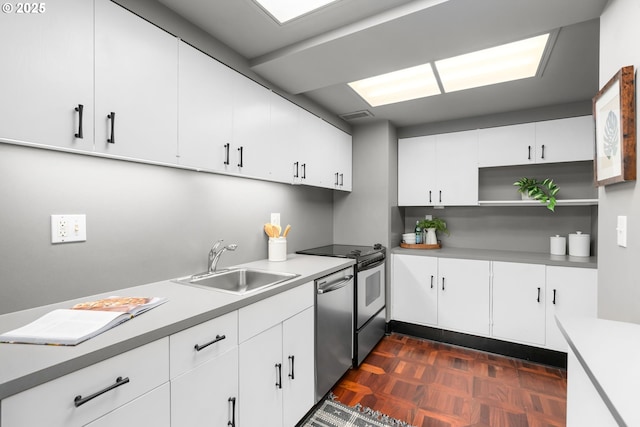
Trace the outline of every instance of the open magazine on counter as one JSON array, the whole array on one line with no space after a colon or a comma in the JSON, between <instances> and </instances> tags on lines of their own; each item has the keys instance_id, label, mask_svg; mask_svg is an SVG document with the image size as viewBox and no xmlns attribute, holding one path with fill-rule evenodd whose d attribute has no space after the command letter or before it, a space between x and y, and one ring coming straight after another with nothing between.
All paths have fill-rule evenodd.
<instances>
[{"instance_id":1,"label":"open magazine on counter","mask_svg":"<svg viewBox=\"0 0 640 427\"><path fill-rule=\"evenodd\" d=\"M0 342L11 343L45 344L56 345L76 345L124 322L167 301L165 297L133 297L111 296L107 298L77 304L68 309L56 309L46 314L34 321L24 326L11 331L0 334Z\"/></svg>"}]
</instances>

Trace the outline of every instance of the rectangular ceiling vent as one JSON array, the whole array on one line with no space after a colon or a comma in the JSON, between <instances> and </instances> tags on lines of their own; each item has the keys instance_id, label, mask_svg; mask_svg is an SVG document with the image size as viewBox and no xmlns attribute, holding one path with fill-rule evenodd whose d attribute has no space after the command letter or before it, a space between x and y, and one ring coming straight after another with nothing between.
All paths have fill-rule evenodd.
<instances>
[{"instance_id":1,"label":"rectangular ceiling vent","mask_svg":"<svg viewBox=\"0 0 640 427\"><path fill-rule=\"evenodd\" d=\"M366 110L362 110L360 111L352 112L339 115L339 117L346 121L355 120L374 116L370 111Z\"/></svg>"}]
</instances>

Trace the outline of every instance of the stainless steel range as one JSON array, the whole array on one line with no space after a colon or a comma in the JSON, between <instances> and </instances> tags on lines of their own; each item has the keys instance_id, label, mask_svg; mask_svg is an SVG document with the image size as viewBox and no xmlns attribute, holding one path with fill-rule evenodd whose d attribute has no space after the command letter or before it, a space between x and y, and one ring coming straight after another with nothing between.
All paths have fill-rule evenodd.
<instances>
[{"instance_id":1,"label":"stainless steel range","mask_svg":"<svg viewBox=\"0 0 640 427\"><path fill-rule=\"evenodd\" d=\"M361 364L364 359L383 336L385 332L385 268L386 250L380 243L372 246L342 245L329 245L296 252L302 254L350 258L356 259L355 270L353 330L353 366L356 367Z\"/></svg>"}]
</instances>

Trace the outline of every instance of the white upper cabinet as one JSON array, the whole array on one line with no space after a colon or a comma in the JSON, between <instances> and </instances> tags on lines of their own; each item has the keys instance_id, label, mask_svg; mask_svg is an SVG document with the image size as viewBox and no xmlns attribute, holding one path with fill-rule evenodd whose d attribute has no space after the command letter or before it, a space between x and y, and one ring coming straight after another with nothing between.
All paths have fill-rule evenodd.
<instances>
[{"instance_id":1,"label":"white upper cabinet","mask_svg":"<svg viewBox=\"0 0 640 427\"><path fill-rule=\"evenodd\" d=\"M352 191L352 136L331 125L327 124L328 128L327 135L331 145L330 150L332 154L332 167L329 171L330 175L330 180L333 184L332 188L344 191Z\"/></svg>"},{"instance_id":2,"label":"white upper cabinet","mask_svg":"<svg viewBox=\"0 0 640 427\"><path fill-rule=\"evenodd\" d=\"M108 0L96 0L95 27L95 118L96 151L115 156L162 163L175 164L177 152L178 60L178 39Z\"/></svg>"},{"instance_id":3,"label":"white upper cabinet","mask_svg":"<svg viewBox=\"0 0 640 427\"><path fill-rule=\"evenodd\" d=\"M479 166L484 167L547 163L593 160L594 156L594 126L592 116L578 117L483 129L479 130Z\"/></svg>"},{"instance_id":4,"label":"white upper cabinet","mask_svg":"<svg viewBox=\"0 0 640 427\"><path fill-rule=\"evenodd\" d=\"M272 180L281 182L292 183L293 179L293 165L296 155L296 147L299 142L298 138L300 107L275 93L272 93L270 99L270 132L273 147L277 147L277 149L272 150L269 162L269 176Z\"/></svg>"},{"instance_id":5,"label":"white upper cabinet","mask_svg":"<svg viewBox=\"0 0 640 427\"><path fill-rule=\"evenodd\" d=\"M398 202L400 206L447 206L478 205L478 132L474 130L461 132L404 139L399 140L398 153Z\"/></svg>"},{"instance_id":6,"label":"white upper cabinet","mask_svg":"<svg viewBox=\"0 0 640 427\"><path fill-rule=\"evenodd\" d=\"M594 121L592 115L572 118L546 121L536 123L536 163L566 162L592 160L594 159L595 139Z\"/></svg>"},{"instance_id":7,"label":"white upper cabinet","mask_svg":"<svg viewBox=\"0 0 640 427\"><path fill-rule=\"evenodd\" d=\"M93 148L93 2L82 0L71 0L52 4L39 3L47 8L43 13L25 15L17 14L3 14L0 26L0 56L4 59L0 71L0 139L89 151ZM82 109L82 127L80 121L81 113L75 108ZM82 137L78 134L82 128Z\"/></svg>"},{"instance_id":8,"label":"white upper cabinet","mask_svg":"<svg viewBox=\"0 0 640 427\"><path fill-rule=\"evenodd\" d=\"M296 149L296 160L293 167L294 173L294 183L298 183L318 187L328 186L333 183L328 177L331 172L332 155L327 148L327 141L323 121L311 113L305 110L300 110L299 122L298 143Z\"/></svg>"},{"instance_id":9,"label":"white upper cabinet","mask_svg":"<svg viewBox=\"0 0 640 427\"><path fill-rule=\"evenodd\" d=\"M184 166L220 171L236 168L230 166L230 145L232 141L233 95L234 71L210 57L181 41L179 47L179 59L178 112L179 116L178 163Z\"/></svg>"},{"instance_id":10,"label":"white upper cabinet","mask_svg":"<svg viewBox=\"0 0 640 427\"><path fill-rule=\"evenodd\" d=\"M535 123L527 123L525 124L488 128L479 130L479 143L478 155L479 167L485 167L526 164L535 162Z\"/></svg>"}]
</instances>

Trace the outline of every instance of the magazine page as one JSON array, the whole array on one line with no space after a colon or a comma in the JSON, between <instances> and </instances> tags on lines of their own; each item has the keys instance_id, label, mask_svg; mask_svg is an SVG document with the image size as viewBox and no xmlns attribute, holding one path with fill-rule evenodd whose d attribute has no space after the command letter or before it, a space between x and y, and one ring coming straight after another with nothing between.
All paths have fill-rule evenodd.
<instances>
[{"instance_id":1,"label":"magazine page","mask_svg":"<svg viewBox=\"0 0 640 427\"><path fill-rule=\"evenodd\" d=\"M77 304L69 309L57 309L20 328L0 334L0 342L63 345L75 345L107 330L144 312L166 302L168 298L162 297L130 297L112 296L107 298Z\"/></svg>"}]
</instances>

